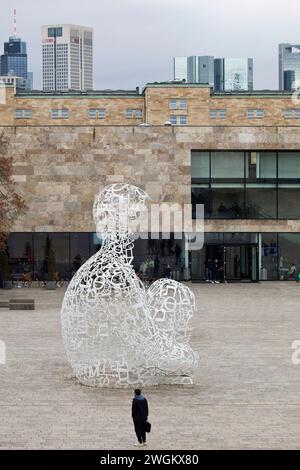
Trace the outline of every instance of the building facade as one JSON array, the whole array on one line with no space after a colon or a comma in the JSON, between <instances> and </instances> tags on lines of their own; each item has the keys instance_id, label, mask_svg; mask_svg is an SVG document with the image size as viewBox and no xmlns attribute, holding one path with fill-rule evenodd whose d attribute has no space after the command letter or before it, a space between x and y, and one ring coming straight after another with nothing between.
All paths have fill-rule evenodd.
<instances>
[{"instance_id":1,"label":"building facade","mask_svg":"<svg viewBox=\"0 0 300 470\"><path fill-rule=\"evenodd\" d=\"M187 57L174 57L173 60L173 78L174 80L183 81L187 82Z\"/></svg>"},{"instance_id":2,"label":"building facade","mask_svg":"<svg viewBox=\"0 0 300 470\"><path fill-rule=\"evenodd\" d=\"M192 84L199 84L208 85L218 91L253 91L253 59L247 58L224 58L216 59L212 56L190 56L188 57L175 57L173 60L174 80L180 80Z\"/></svg>"},{"instance_id":3,"label":"building facade","mask_svg":"<svg viewBox=\"0 0 300 470\"><path fill-rule=\"evenodd\" d=\"M26 81L26 89L31 91L32 83L32 77L30 80L28 69L27 44L19 38L15 36L10 36L9 41L4 43L4 52L0 58L0 75L5 76L12 76L22 78Z\"/></svg>"},{"instance_id":4,"label":"building facade","mask_svg":"<svg viewBox=\"0 0 300 470\"><path fill-rule=\"evenodd\" d=\"M12 85L17 89L23 90L27 90L28 81L24 78L22 77L18 77L10 75L5 76L4 74L4 76L0 76L0 84L3 84Z\"/></svg>"},{"instance_id":5,"label":"building facade","mask_svg":"<svg viewBox=\"0 0 300 470\"><path fill-rule=\"evenodd\" d=\"M89 90L93 90L93 29L86 27L75 25L65 24L63 25L50 25L42 26L43 74L43 91Z\"/></svg>"},{"instance_id":6,"label":"building facade","mask_svg":"<svg viewBox=\"0 0 300 470\"><path fill-rule=\"evenodd\" d=\"M211 56L191 56L187 57L175 57L173 60L173 76L174 80L179 80L184 81L188 83L203 84L207 84L212 87L214 87L214 58Z\"/></svg>"},{"instance_id":7,"label":"building facade","mask_svg":"<svg viewBox=\"0 0 300 470\"><path fill-rule=\"evenodd\" d=\"M187 82L190 83L208 84L209 86L214 87L214 58L211 56L192 56L187 58Z\"/></svg>"},{"instance_id":8,"label":"building facade","mask_svg":"<svg viewBox=\"0 0 300 470\"><path fill-rule=\"evenodd\" d=\"M300 45L288 44L279 44L279 90L295 90L300 87Z\"/></svg>"},{"instance_id":9,"label":"building facade","mask_svg":"<svg viewBox=\"0 0 300 470\"><path fill-rule=\"evenodd\" d=\"M20 192L24 195L28 208L26 214L17 220L8 242L8 251L12 273L19 268L32 272L35 278L41 278L45 265L45 250L51 241L55 255L56 269L67 279L101 244L95 233L92 217L92 206L95 193L110 183L126 182L140 186L151 196L153 203L204 205L205 223L205 242L202 249L194 250L184 237L177 240L173 234L166 240L137 240L134 265L137 271L152 269L154 257L159 256L161 276L167 264L171 265L174 277L184 276L195 281L205 281L208 259L219 259L219 280L234 281L281 280L294 279L291 268L294 262L298 273L300 268L300 110L295 109L290 92L213 92L210 87L198 85L158 83L147 85L141 94L137 91L36 94L15 91L12 86L5 86L5 98L0 105L0 151L13 158L14 179ZM164 125L169 120L173 125Z\"/></svg>"},{"instance_id":10,"label":"building facade","mask_svg":"<svg viewBox=\"0 0 300 470\"><path fill-rule=\"evenodd\" d=\"M214 68L214 75L215 91L253 91L253 59L249 58L224 58L222 59L215 59Z\"/></svg>"}]
</instances>

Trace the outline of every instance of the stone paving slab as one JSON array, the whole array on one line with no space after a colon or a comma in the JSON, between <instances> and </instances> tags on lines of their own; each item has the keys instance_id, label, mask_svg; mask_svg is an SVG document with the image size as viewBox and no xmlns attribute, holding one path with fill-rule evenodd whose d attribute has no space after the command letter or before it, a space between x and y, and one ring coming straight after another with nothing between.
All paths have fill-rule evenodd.
<instances>
[{"instance_id":1,"label":"stone paving slab","mask_svg":"<svg viewBox=\"0 0 300 470\"><path fill-rule=\"evenodd\" d=\"M293 365L291 359L293 340L300 340L300 287L293 283L260 283L262 284L190 285L197 298L197 311L193 320L193 345L200 355L200 364L195 376L195 387L188 388L166 386L144 390L149 402L152 427L147 449L285 449L300 448L300 366ZM44 289L24 288L0 292L0 301L10 298L35 298L36 311L12 311L0 309L0 339L6 343L8 364L0 366L0 412L1 416L0 437L0 449L132 449L135 439L130 414L132 390L102 390L82 386L73 379L62 345L59 314L64 290L48 291Z\"/></svg>"}]
</instances>

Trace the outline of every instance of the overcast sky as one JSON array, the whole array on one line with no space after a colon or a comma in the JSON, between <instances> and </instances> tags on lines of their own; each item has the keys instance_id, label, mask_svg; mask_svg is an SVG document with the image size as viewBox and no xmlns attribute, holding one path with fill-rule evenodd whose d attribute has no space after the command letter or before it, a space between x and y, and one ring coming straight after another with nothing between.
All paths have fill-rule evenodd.
<instances>
[{"instance_id":1,"label":"overcast sky","mask_svg":"<svg viewBox=\"0 0 300 470\"><path fill-rule=\"evenodd\" d=\"M40 28L41 24L62 23L71 23L94 27L94 88L133 88L144 85L148 81L158 81L172 79L172 56L199 55L213 55L217 57L254 57L254 87L258 89L278 87L278 43L283 42L300 43L300 0L107 0L1 0L0 26L0 45L2 54L3 42L12 34L13 24L12 16L13 8L17 8L17 32L27 43L29 59L29 69L34 72L34 88L41 88L41 51Z\"/></svg>"}]
</instances>

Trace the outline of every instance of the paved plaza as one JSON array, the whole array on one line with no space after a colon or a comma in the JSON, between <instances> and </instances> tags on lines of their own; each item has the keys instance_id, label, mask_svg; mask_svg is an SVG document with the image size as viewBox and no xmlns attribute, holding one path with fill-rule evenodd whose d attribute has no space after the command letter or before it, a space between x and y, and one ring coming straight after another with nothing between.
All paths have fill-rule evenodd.
<instances>
[{"instance_id":1,"label":"paved plaza","mask_svg":"<svg viewBox=\"0 0 300 470\"><path fill-rule=\"evenodd\" d=\"M197 311L194 319L193 346L199 353L200 361L193 388L164 386L144 390L150 404L150 418L153 428L148 441L148 449L244 449L265 448L281 449L300 448L300 366L292 365L292 342L300 339L300 287L293 283L260 283L262 284L190 285L197 298ZM36 311L18 311L0 310L0 339L6 343L7 364L0 366L0 404L1 408L0 449L132 449L135 441L130 413L131 409L132 390L112 390L94 389L80 385L74 380L64 352L60 331L60 307L64 290L48 291L44 289L24 288L0 292L0 300L19 297L36 298Z\"/></svg>"}]
</instances>

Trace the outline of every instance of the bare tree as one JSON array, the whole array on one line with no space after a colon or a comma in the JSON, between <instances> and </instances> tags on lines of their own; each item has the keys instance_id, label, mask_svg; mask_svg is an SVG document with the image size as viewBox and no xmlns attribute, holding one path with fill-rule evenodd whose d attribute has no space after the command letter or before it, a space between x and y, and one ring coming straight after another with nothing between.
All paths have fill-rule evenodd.
<instances>
[{"instance_id":1,"label":"bare tree","mask_svg":"<svg viewBox=\"0 0 300 470\"><path fill-rule=\"evenodd\" d=\"M7 155L8 142L4 137L4 133L0 134L0 252L4 250L7 237L16 219L20 214L24 213L26 207L24 200L16 191L14 182L12 178L12 158Z\"/></svg>"}]
</instances>

